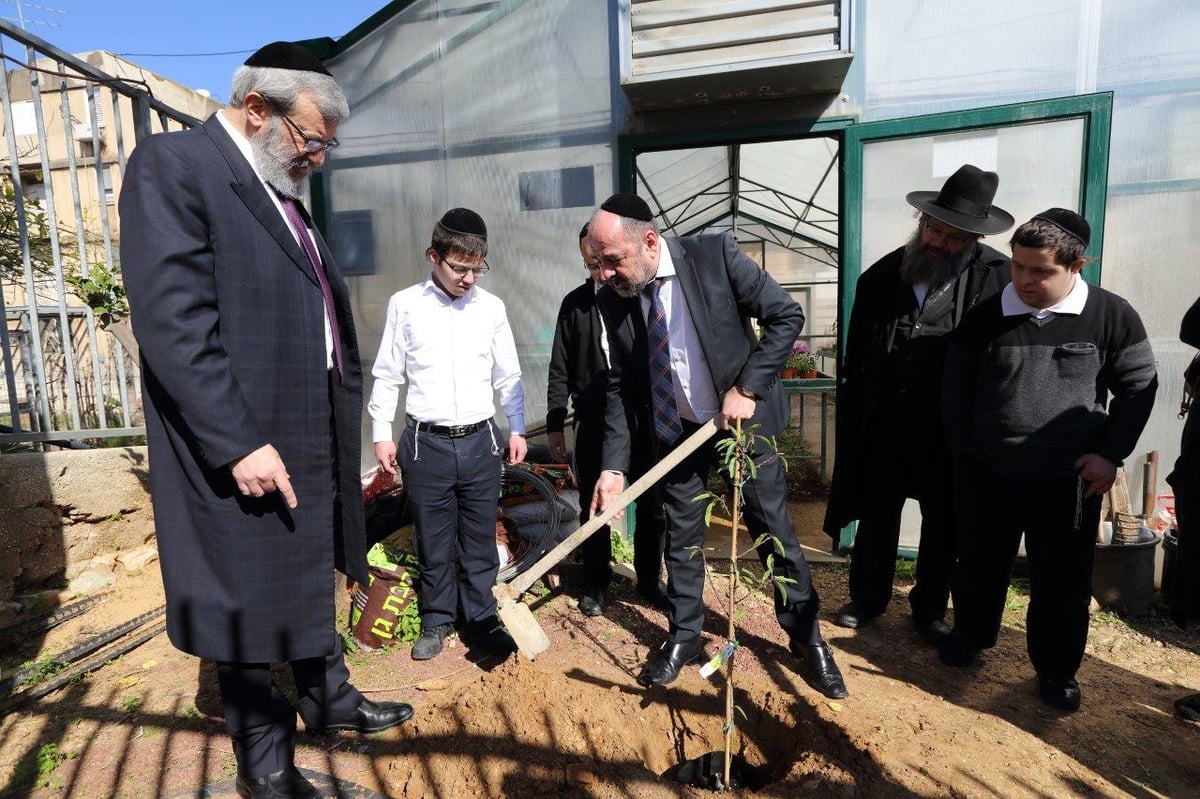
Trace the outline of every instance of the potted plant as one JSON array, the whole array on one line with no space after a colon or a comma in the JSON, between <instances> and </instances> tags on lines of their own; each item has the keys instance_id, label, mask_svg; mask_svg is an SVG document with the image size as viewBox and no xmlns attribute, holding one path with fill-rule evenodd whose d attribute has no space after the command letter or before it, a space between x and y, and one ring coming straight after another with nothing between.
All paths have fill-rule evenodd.
<instances>
[{"instance_id":1,"label":"potted plant","mask_svg":"<svg viewBox=\"0 0 1200 799\"><path fill-rule=\"evenodd\" d=\"M781 371L781 377L785 379L804 378L813 378L817 376L817 366L815 357L804 342L797 341L793 345Z\"/></svg>"}]
</instances>

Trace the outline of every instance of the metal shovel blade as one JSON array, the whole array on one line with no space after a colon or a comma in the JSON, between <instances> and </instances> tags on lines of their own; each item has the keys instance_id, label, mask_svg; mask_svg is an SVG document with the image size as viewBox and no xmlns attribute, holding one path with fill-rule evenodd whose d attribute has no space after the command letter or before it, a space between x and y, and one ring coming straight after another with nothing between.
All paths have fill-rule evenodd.
<instances>
[{"instance_id":1,"label":"metal shovel blade","mask_svg":"<svg viewBox=\"0 0 1200 799\"><path fill-rule=\"evenodd\" d=\"M497 614L524 656L531 660L549 648L550 642L527 605L519 601L519 597L550 569L563 560L566 556L594 533L609 523L614 517L714 435L717 430L715 420L710 420L686 439L617 497L602 513L590 519L546 554L525 572L508 583L494 586L493 592L497 599Z\"/></svg>"}]
</instances>

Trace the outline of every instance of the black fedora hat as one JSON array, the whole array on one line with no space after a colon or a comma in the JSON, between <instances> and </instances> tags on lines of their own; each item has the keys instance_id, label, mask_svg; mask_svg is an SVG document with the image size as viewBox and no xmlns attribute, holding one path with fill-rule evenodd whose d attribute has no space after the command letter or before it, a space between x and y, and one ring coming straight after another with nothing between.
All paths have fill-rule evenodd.
<instances>
[{"instance_id":1,"label":"black fedora hat","mask_svg":"<svg viewBox=\"0 0 1200 799\"><path fill-rule=\"evenodd\" d=\"M913 191L906 195L907 202L922 212L946 224L962 230L981 235L999 233L1013 226L1014 220L1010 214L992 204L998 185L998 176L995 172L985 171L966 163L953 173L945 182L940 192L926 191Z\"/></svg>"}]
</instances>

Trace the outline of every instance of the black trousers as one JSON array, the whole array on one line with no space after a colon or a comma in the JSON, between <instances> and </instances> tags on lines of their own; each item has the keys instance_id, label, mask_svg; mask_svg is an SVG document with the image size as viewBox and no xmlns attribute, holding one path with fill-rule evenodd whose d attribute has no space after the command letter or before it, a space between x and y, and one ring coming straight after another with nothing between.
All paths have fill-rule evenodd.
<instances>
[{"instance_id":1,"label":"black trousers","mask_svg":"<svg viewBox=\"0 0 1200 799\"><path fill-rule=\"evenodd\" d=\"M1005 477L975 459L962 459L958 480L956 511L958 523L958 558L953 579L956 633L968 647L987 648L995 645L1001 625L1007 591L1023 531L1030 574L1030 601L1027 613L1027 649L1034 669L1043 678L1059 680L1073 678L1082 660L1087 639L1095 540L1100 515L1101 497L1082 498L1083 484L1079 478L1028 482Z\"/></svg>"},{"instance_id":2,"label":"black trousers","mask_svg":"<svg viewBox=\"0 0 1200 799\"><path fill-rule=\"evenodd\" d=\"M850 597L863 615L872 616L884 612L892 595L902 510L906 499L916 498L920 505L921 531L916 568L916 583L908 598L914 619L920 623L945 618L955 557L954 504L949 452L933 443L887 441L870 448L864 462L877 467L881 476L866 501L853 544L849 583ZM914 454L932 447L942 454L922 458L914 464Z\"/></svg>"},{"instance_id":3,"label":"black trousers","mask_svg":"<svg viewBox=\"0 0 1200 799\"><path fill-rule=\"evenodd\" d=\"M331 629L335 649L330 656L296 660L289 662L299 700L299 707L294 709L273 680L270 663L218 663L216 669L227 729L232 739L239 773L248 778L261 777L293 766L296 737L296 715L298 711L308 727L321 727L333 720L344 718L354 713L363 700L362 694L350 684L340 637Z\"/></svg>"},{"instance_id":4,"label":"black trousers","mask_svg":"<svg viewBox=\"0 0 1200 799\"><path fill-rule=\"evenodd\" d=\"M497 505L502 473L500 446L490 423L474 433L457 438L417 430L410 424L402 434L398 447L400 467L414 523L414 536L419 564L418 599L423 627L455 623L460 609L466 623L495 615L496 601L492 591L500 567L496 541ZM455 558L459 567L455 576Z\"/></svg>"},{"instance_id":5,"label":"black trousers","mask_svg":"<svg viewBox=\"0 0 1200 799\"><path fill-rule=\"evenodd\" d=\"M634 524L634 566L639 587L646 589L657 585L662 570L663 554L663 523L655 502L648 496L635 503ZM575 472L578 483L581 509L579 520L581 525L591 518L590 509L591 498L601 469L604 432L604 421L602 416L593 417L580 415L577 411L574 424L575 447L573 455ZM587 539L580 548L585 590L604 591L612 579L611 561L612 557L610 528L605 526ZM635 463L631 465L631 478L637 478L642 464Z\"/></svg>"},{"instance_id":6,"label":"black trousers","mask_svg":"<svg viewBox=\"0 0 1200 799\"><path fill-rule=\"evenodd\" d=\"M704 618L703 590L705 574L703 558L695 550L704 546L706 503L694 501L705 490L709 476L718 458L716 443L723 437L719 433L667 474L655 491L657 501L661 504L665 530L665 556L668 575L668 595L671 601L670 636L675 642L687 642L700 636ZM773 556L774 577L788 579L776 583L773 594L777 619L792 640L802 644L816 644L822 641L817 621L819 600L786 505L787 490L781 460L772 452L751 452L758 466L757 476L744 484L742 518L755 541L766 532L777 539L782 553L769 538L759 546L757 552L763 566ZM660 450L663 455L701 426L683 419L683 436Z\"/></svg>"},{"instance_id":7,"label":"black trousers","mask_svg":"<svg viewBox=\"0 0 1200 799\"><path fill-rule=\"evenodd\" d=\"M950 594L950 573L954 568L954 497L949 468L937 468L935 474L906 465L907 457L902 451L883 452L875 451L868 462L877 466L876 474L885 475L877 482L859 520L850 563L850 598L864 615L882 614L891 599L896 567L896 550L900 542L900 517L906 500L915 497L920 505L920 544L917 550L917 582L908 596L913 618L921 622L944 618Z\"/></svg>"}]
</instances>

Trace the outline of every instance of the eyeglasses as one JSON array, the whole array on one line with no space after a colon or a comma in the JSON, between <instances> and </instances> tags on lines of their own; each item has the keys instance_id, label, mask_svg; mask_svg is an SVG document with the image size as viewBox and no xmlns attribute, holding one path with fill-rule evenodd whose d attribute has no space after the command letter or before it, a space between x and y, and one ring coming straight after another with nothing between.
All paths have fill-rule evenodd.
<instances>
[{"instance_id":1,"label":"eyeglasses","mask_svg":"<svg viewBox=\"0 0 1200 799\"><path fill-rule=\"evenodd\" d=\"M340 145L335 136L326 141L311 138L287 115L280 112L280 115L303 141L303 144L300 149L307 154L313 154L331 149Z\"/></svg>"},{"instance_id":2,"label":"eyeglasses","mask_svg":"<svg viewBox=\"0 0 1200 799\"><path fill-rule=\"evenodd\" d=\"M924 232L933 238L939 239L948 247L957 248L965 246L978 238L976 234L965 233L934 222L927 217L923 224Z\"/></svg>"},{"instance_id":3,"label":"eyeglasses","mask_svg":"<svg viewBox=\"0 0 1200 799\"><path fill-rule=\"evenodd\" d=\"M483 265L479 267L471 267L459 265L450 262L443 257L438 259L443 263L458 277L465 277L469 273L478 278L486 274L490 271L490 267L484 258Z\"/></svg>"}]
</instances>

